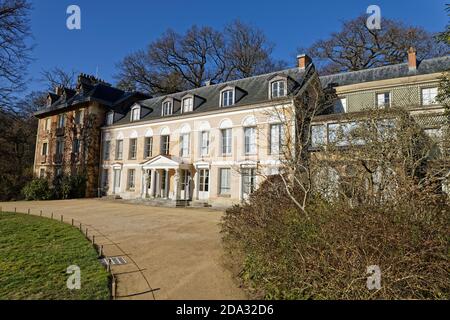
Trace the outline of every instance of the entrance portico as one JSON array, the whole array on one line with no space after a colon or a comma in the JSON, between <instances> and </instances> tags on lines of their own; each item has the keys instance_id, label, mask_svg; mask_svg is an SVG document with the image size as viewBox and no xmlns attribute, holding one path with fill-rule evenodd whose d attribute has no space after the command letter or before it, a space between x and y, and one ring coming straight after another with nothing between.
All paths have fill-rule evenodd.
<instances>
[{"instance_id":1,"label":"entrance portico","mask_svg":"<svg viewBox=\"0 0 450 320\"><path fill-rule=\"evenodd\" d=\"M169 156L160 155L142 164L142 175L143 179L142 184L142 198L158 198L174 200L189 200L191 196L186 193L186 176L190 177L191 165L184 164ZM180 192L182 188L184 192ZM189 172L188 175L184 172ZM188 181L187 185L190 185Z\"/></svg>"}]
</instances>

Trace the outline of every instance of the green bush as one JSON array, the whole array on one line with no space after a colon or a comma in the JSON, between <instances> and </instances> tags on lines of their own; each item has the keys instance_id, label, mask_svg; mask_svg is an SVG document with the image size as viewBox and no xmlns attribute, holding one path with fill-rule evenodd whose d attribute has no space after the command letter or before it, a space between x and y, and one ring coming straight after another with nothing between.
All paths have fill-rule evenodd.
<instances>
[{"instance_id":1,"label":"green bush","mask_svg":"<svg viewBox=\"0 0 450 320\"><path fill-rule=\"evenodd\" d=\"M77 199L85 197L86 183L86 177L79 175L75 175L71 176L64 176L59 182L54 185L57 190L58 198L64 199Z\"/></svg>"},{"instance_id":2,"label":"green bush","mask_svg":"<svg viewBox=\"0 0 450 320\"><path fill-rule=\"evenodd\" d=\"M320 198L314 198L309 201L309 219L284 195L282 183L273 180L265 184L250 198L249 203L233 207L226 212L222 224L223 239L227 249L228 263L253 298L278 299L450 299L448 223L450 219L450 206L444 202L436 202L433 197L429 202L412 194L409 200L394 204L349 206L345 201L330 203ZM377 264L381 270L381 289L373 291L367 289L367 267Z\"/></svg>"},{"instance_id":3,"label":"green bush","mask_svg":"<svg viewBox=\"0 0 450 320\"><path fill-rule=\"evenodd\" d=\"M45 179L35 179L30 182L26 184L22 191L23 195L24 195L26 200L48 200L52 199L52 191L50 188L48 181Z\"/></svg>"}]
</instances>

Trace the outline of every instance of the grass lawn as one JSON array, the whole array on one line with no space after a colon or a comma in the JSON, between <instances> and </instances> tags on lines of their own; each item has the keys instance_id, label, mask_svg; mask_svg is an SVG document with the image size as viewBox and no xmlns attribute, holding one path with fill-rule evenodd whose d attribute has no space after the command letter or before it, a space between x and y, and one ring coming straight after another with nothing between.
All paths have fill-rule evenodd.
<instances>
[{"instance_id":1,"label":"grass lawn","mask_svg":"<svg viewBox=\"0 0 450 320\"><path fill-rule=\"evenodd\" d=\"M0 216L0 300L22 300L26 299L37 300L86 300L109 299L110 295L109 288L109 276L97 259L97 254L92 246L77 229L57 221L28 215L8 213L2 212ZM65 272L70 265L79 265L81 272L81 290L69 290L66 285L67 279L71 276Z\"/></svg>"}]
</instances>

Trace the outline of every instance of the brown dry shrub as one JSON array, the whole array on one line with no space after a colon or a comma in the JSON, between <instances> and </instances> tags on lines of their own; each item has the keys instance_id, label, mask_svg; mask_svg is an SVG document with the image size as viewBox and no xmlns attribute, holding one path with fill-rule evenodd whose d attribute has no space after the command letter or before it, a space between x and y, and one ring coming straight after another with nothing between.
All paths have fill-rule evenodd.
<instances>
[{"instance_id":1,"label":"brown dry shrub","mask_svg":"<svg viewBox=\"0 0 450 320\"><path fill-rule=\"evenodd\" d=\"M233 268L252 297L270 299L450 299L449 230L450 206L441 198L423 196L424 190L409 190L399 191L405 196L397 199L395 204L349 206L346 201L338 201L331 204L318 197L311 200L309 204L310 219L306 219L284 194L282 185L278 179L273 178L267 182L252 196L247 204L233 207L226 212L222 224L223 239ZM367 266L378 265L381 270L381 290L372 291L367 289Z\"/></svg>"}]
</instances>

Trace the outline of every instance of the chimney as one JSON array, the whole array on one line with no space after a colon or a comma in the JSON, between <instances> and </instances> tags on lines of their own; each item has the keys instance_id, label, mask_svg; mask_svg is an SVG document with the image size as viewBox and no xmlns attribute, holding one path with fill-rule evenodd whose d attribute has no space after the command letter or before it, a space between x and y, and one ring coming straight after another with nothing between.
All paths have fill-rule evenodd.
<instances>
[{"instance_id":1,"label":"chimney","mask_svg":"<svg viewBox=\"0 0 450 320\"><path fill-rule=\"evenodd\" d=\"M214 82L211 80L205 80L204 85L206 87L213 85L214 85Z\"/></svg>"},{"instance_id":2,"label":"chimney","mask_svg":"<svg viewBox=\"0 0 450 320\"><path fill-rule=\"evenodd\" d=\"M57 96L61 96L63 94L63 90L62 86L56 86L55 89L55 93Z\"/></svg>"},{"instance_id":3,"label":"chimney","mask_svg":"<svg viewBox=\"0 0 450 320\"><path fill-rule=\"evenodd\" d=\"M415 48L411 47L410 47L408 51L408 63L409 71L416 71L417 67L417 59L416 52Z\"/></svg>"},{"instance_id":4,"label":"chimney","mask_svg":"<svg viewBox=\"0 0 450 320\"><path fill-rule=\"evenodd\" d=\"M303 69L304 69L309 66L312 62L311 58L309 56L305 54L302 54L297 56L298 68Z\"/></svg>"}]
</instances>

